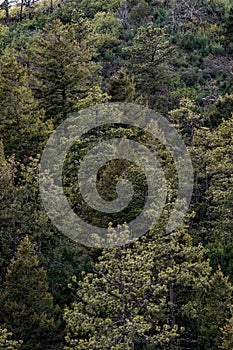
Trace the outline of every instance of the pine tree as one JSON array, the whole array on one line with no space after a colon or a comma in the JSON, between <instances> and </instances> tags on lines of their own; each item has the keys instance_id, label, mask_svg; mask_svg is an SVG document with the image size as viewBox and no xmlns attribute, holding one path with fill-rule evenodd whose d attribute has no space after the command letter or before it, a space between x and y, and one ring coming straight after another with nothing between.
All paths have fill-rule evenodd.
<instances>
[{"instance_id":1,"label":"pine tree","mask_svg":"<svg viewBox=\"0 0 233 350\"><path fill-rule=\"evenodd\" d=\"M180 131L182 135L184 142L185 140L186 145L191 145L193 140L195 130L197 130L201 123L200 118L200 117L195 110L196 108L194 101L193 101L188 98L182 98L179 104L179 108L172 110L169 112L170 118L169 118Z\"/></svg>"},{"instance_id":2,"label":"pine tree","mask_svg":"<svg viewBox=\"0 0 233 350\"><path fill-rule=\"evenodd\" d=\"M49 218L45 210L39 193L38 172L39 159L35 158L27 160L27 164L21 164L15 161L13 157L5 157L2 145L0 141L0 246L0 289L2 289L6 274L7 266L8 266L20 240L27 234L36 245L36 250L38 254L41 264L46 267L49 284L53 293L54 300L61 306L72 300L69 288L67 286L72 275L80 276L82 270L89 270L91 255L85 248L76 244L67 238L54 227Z\"/></svg>"},{"instance_id":3,"label":"pine tree","mask_svg":"<svg viewBox=\"0 0 233 350\"><path fill-rule=\"evenodd\" d=\"M195 307L195 302L202 289L207 286L210 270L208 262L203 262L203 251L201 247L192 246L191 239L187 233L181 231L167 236L154 232L154 239L147 241L145 237L131 245L109 249L104 249L101 256L94 269L95 273L84 275L83 281L78 283L77 292L77 300L70 309L66 309L64 317L67 323L66 332L67 350L74 349L143 349L154 348L171 349L176 344L180 345L179 338L184 330L184 321L182 314L184 309L189 310ZM126 226L115 230L110 227L110 237L115 241L122 235L126 238L131 236ZM184 339L190 337L188 328ZM190 339L183 344L187 346Z\"/></svg>"},{"instance_id":4,"label":"pine tree","mask_svg":"<svg viewBox=\"0 0 233 350\"><path fill-rule=\"evenodd\" d=\"M147 1L143 0L140 0L135 3L134 1L135 5L131 10L130 17L130 19L134 24L141 25L146 22L146 21L151 13L151 9Z\"/></svg>"},{"instance_id":5,"label":"pine tree","mask_svg":"<svg viewBox=\"0 0 233 350\"><path fill-rule=\"evenodd\" d=\"M221 95L219 98L215 103L210 105L205 112L206 124L211 128L215 128L221 124L224 120L228 120L231 118L233 107L233 94L226 94L222 97Z\"/></svg>"},{"instance_id":6,"label":"pine tree","mask_svg":"<svg viewBox=\"0 0 233 350\"><path fill-rule=\"evenodd\" d=\"M8 269L6 277L5 288L1 296L0 302L1 308L1 323L14 334L15 340L23 339L22 350L31 349L59 349L61 345L61 335L56 319L57 315L57 311L53 304L53 298L48 289L48 285L46 271L39 266L39 261L34 247L27 235L20 243L15 256Z\"/></svg>"},{"instance_id":7,"label":"pine tree","mask_svg":"<svg viewBox=\"0 0 233 350\"><path fill-rule=\"evenodd\" d=\"M7 44L9 37L9 29L8 27L1 24L0 25L0 53L3 54L3 52Z\"/></svg>"},{"instance_id":8,"label":"pine tree","mask_svg":"<svg viewBox=\"0 0 233 350\"><path fill-rule=\"evenodd\" d=\"M138 94L142 94L142 99L149 102L150 107L155 108L159 111L161 111L161 103L165 108L169 107L169 100L171 99L170 92L174 75L169 69L168 64L174 53L174 48L168 39L165 31L163 28L155 27L152 22L139 28L133 40L132 46L125 48L125 52L129 55L129 60L127 64L129 71L134 75ZM166 104L164 100L166 97Z\"/></svg>"},{"instance_id":9,"label":"pine tree","mask_svg":"<svg viewBox=\"0 0 233 350\"><path fill-rule=\"evenodd\" d=\"M1 221L0 230L0 285L4 279L5 274L8 263L12 256L12 250L14 245L14 241L12 231L15 230L14 220L12 214L11 206L14 201L16 190L14 182L15 182L15 171L16 163L14 157L6 158L5 156L3 144L2 140L0 140L0 223Z\"/></svg>"},{"instance_id":10,"label":"pine tree","mask_svg":"<svg viewBox=\"0 0 233 350\"><path fill-rule=\"evenodd\" d=\"M79 42L76 38L75 26L68 24L63 24L60 20L56 19L44 27L42 35L36 40L32 56L32 63L34 67L34 71L33 88L41 106L46 109L46 118L52 120L56 125L66 118L68 114L78 109L78 104L83 98L87 97L89 92L98 84L98 65L92 60L95 50L91 47L85 39Z\"/></svg>"},{"instance_id":11,"label":"pine tree","mask_svg":"<svg viewBox=\"0 0 233 350\"><path fill-rule=\"evenodd\" d=\"M233 28L233 7L232 4L229 10L227 18L225 24L225 35L227 44L229 44L229 51L232 52L232 46Z\"/></svg>"},{"instance_id":12,"label":"pine tree","mask_svg":"<svg viewBox=\"0 0 233 350\"><path fill-rule=\"evenodd\" d=\"M77 301L70 310L66 310L65 315L65 319L67 322L67 335L66 339L68 344L66 350L72 349L74 345L76 350L87 349L114 349L118 350L123 349L144 349L145 345L160 344L160 337L162 345L169 342L169 338L177 336L177 330L175 325L173 329L165 324L159 325L157 319L162 313L162 309L166 301L165 292L166 288L164 285L158 286L153 286L152 279L153 255L152 250L144 249L140 242L137 242L134 247L117 248L109 250L105 249L102 256L99 261L95 266L96 273L91 274L87 274L82 282L78 284L77 295ZM113 240L117 239L117 235L130 236L125 227L122 232L109 229ZM156 335L148 334L154 328ZM153 303L156 299L157 303Z\"/></svg>"},{"instance_id":13,"label":"pine tree","mask_svg":"<svg viewBox=\"0 0 233 350\"><path fill-rule=\"evenodd\" d=\"M222 341L221 349L229 350L233 349L233 312L232 315L230 319L229 318L226 324L223 328L221 328L222 333L222 337L223 343Z\"/></svg>"},{"instance_id":14,"label":"pine tree","mask_svg":"<svg viewBox=\"0 0 233 350\"><path fill-rule=\"evenodd\" d=\"M201 303L202 305L198 316L200 324L200 340L201 348L206 350L211 349L216 349L220 347L221 343L221 329L230 315L230 309L232 304L233 298L233 287L229 282L229 278L224 276L220 268L218 269L210 279L208 288L204 294Z\"/></svg>"},{"instance_id":15,"label":"pine tree","mask_svg":"<svg viewBox=\"0 0 233 350\"><path fill-rule=\"evenodd\" d=\"M133 40L133 46L126 49L126 50L130 55L130 61L133 65L133 70L139 73L147 73L147 75L151 74L152 77L157 71L158 67L160 67L164 62L168 60L169 56L174 50L166 36L164 29L156 27L155 28L151 22L145 26L140 27L137 32ZM146 80L146 77L143 78Z\"/></svg>"},{"instance_id":16,"label":"pine tree","mask_svg":"<svg viewBox=\"0 0 233 350\"><path fill-rule=\"evenodd\" d=\"M91 33L89 33L88 39L92 42L93 46L98 48L98 53L104 56L106 50L110 51L111 54L111 49L117 46L120 42L119 38L122 30L122 25L118 18L116 18L115 14L111 12L101 12L96 13L94 17L90 22Z\"/></svg>"},{"instance_id":17,"label":"pine tree","mask_svg":"<svg viewBox=\"0 0 233 350\"><path fill-rule=\"evenodd\" d=\"M11 52L6 51L0 60L0 130L6 154L9 155L15 154L16 158L22 159L40 153L43 145L48 135L51 130L51 126L43 120L44 114L44 110L39 108L37 103L34 98L30 88L26 69L20 66L14 56Z\"/></svg>"},{"instance_id":18,"label":"pine tree","mask_svg":"<svg viewBox=\"0 0 233 350\"><path fill-rule=\"evenodd\" d=\"M1 201L2 201L6 193L8 193L10 188L10 191L13 191L13 173L12 169L14 166L14 161L13 157L6 159L2 140L0 140L0 189L1 189L0 193L0 197Z\"/></svg>"},{"instance_id":19,"label":"pine tree","mask_svg":"<svg viewBox=\"0 0 233 350\"><path fill-rule=\"evenodd\" d=\"M213 131L206 128L200 129L196 134L194 140L194 147L192 151L194 156L196 169L198 189L198 193L196 193L196 198L197 205L193 207L197 211L196 218L198 224L193 225L192 234L196 241L201 242L208 247L208 256L215 271L219 264L225 274L230 276L230 280L233 281L232 246L232 219L233 181L232 170L233 170L232 159L233 115L231 118L223 122Z\"/></svg>"},{"instance_id":20,"label":"pine tree","mask_svg":"<svg viewBox=\"0 0 233 350\"><path fill-rule=\"evenodd\" d=\"M110 78L108 86L108 93L109 93L111 97L111 101L113 102L117 101L118 102L132 102L134 98L135 92L135 85L134 81L128 74L124 69L120 69Z\"/></svg>"}]
</instances>

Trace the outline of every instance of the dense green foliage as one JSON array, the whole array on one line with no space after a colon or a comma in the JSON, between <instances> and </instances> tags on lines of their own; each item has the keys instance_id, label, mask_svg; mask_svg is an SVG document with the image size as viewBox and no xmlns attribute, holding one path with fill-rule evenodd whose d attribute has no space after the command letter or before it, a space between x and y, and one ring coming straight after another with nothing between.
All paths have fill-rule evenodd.
<instances>
[{"instance_id":1,"label":"dense green foliage","mask_svg":"<svg viewBox=\"0 0 233 350\"><path fill-rule=\"evenodd\" d=\"M76 0L18 1L17 5L12 1L5 0L0 6L0 349L64 349L135 350L170 349L174 350L189 349L202 350L233 349L233 318L232 314L233 252L232 226L233 178L232 145L233 133L233 77L232 73L233 33L233 8L230 0L121 0ZM158 141L156 145L157 155L167 179L169 201L157 226L137 242L113 249L96 249L84 247L68 239L54 227L46 213L39 194L38 169L43 147L56 126L70 114L86 107L107 102L130 102L148 106L168 118L183 138L191 155L195 178L193 197L185 222L174 232L166 236L165 225L176 196L177 173L169 152ZM131 164L118 161L100 169L98 184L102 197L107 200L114 199L117 180L124 171L140 192L133 203L132 212L123 214L121 225L139 212L145 177ZM67 197L76 212L87 217L92 213L85 207L76 191L77 172L75 166L84 153L103 136L105 130L96 130L74 146L69 154L64 171L64 185ZM139 130L127 130L123 127L106 131L108 136L123 135L148 146L152 145L148 133L141 134ZM113 235L129 234L127 225L116 228L114 218L108 232ZM111 221L103 216L93 220L106 226Z\"/></svg>"},{"instance_id":2,"label":"dense green foliage","mask_svg":"<svg viewBox=\"0 0 233 350\"><path fill-rule=\"evenodd\" d=\"M0 303L1 315L1 322L6 328L11 330L16 338L21 338L23 341L22 349L49 349L59 349L61 341L58 340L61 336L58 326L54 318L57 312L53 305L53 298L51 294L48 290L48 284L45 270L39 268L39 260L32 244L27 235L21 242L17 251L15 259L12 260L7 272L4 291L1 295Z\"/></svg>"},{"instance_id":3,"label":"dense green foliage","mask_svg":"<svg viewBox=\"0 0 233 350\"><path fill-rule=\"evenodd\" d=\"M7 331L7 329L2 329L1 327L0 332L0 349L3 350L16 350L20 348L22 344L22 341L11 340L12 333Z\"/></svg>"}]
</instances>

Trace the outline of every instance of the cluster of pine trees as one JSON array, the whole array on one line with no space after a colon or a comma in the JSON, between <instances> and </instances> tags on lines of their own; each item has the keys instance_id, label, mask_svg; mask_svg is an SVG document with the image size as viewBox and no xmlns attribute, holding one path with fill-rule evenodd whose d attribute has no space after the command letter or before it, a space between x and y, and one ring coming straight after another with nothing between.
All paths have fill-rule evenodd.
<instances>
[{"instance_id":1,"label":"cluster of pine trees","mask_svg":"<svg viewBox=\"0 0 233 350\"><path fill-rule=\"evenodd\" d=\"M115 350L189 349L202 350L233 349L233 250L232 227L233 177L232 173L233 95L232 55L233 51L233 8L230 0L88 0L20 1L16 4L6 0L0 4L0 350L84 349ZM54 227L43 206L39 193L38 172L41 155L46 142L53 131L69 114L90 106L108 102L130 102L146 106L162 114L176 127L186 144L192 159L194 170L194 190L190 207L185 221L172 234L166 235L166 223L177 193L177 176L175 166L167 150L160 143L156 145L157 155L166 176L170 201L165 207L160 220L147 234L134 243L110 249L96 249L83 246L70 240ZM89 136L70 152L64 172L64 190L76 213L84 211L74 185L77 171L73 165L104 130L100 130ZM113 182L126 166L118 161L114 166L101 169L99 181L103 198L111 200L115 195ZM137 196L131 214L126 213L121 226L109 224L109 235L117 240L122 235L130 235L126 221L138 212L141 201ZM140 138L146 145L151 142L146 134L141 135L138 130L123 130L131 139ZM128 164L129 179L143 184L144 178ZM112 129L107 132L113 135L118 131Z\"/></svg>"}]
</instances>

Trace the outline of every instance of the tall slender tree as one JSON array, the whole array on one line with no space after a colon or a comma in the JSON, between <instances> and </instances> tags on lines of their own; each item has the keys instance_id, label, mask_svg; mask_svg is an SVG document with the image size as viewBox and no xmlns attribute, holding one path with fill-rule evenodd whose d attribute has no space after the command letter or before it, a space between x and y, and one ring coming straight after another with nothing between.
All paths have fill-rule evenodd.
<instances>
[{"instance_id":1,"label":"tall slender tree","mask_svg":"<svg viewBox=\"0 0 233 350\"><path fill-rule=\"evenodd\" d=\"M26 69L18 64L16 59L11 51L6 51L0 60L0 129L6 155L15 154L16 158L21 160L25 157L33 156L41 152L44 143L51 131L51 125L47 122L44 121L44 110L40 108L34 98L31 90L29 86L29 82Z\"/></svg>"},{"instance_id":2,"label":"tall slender tree","mask_svg":"<svg viewBox=\"0 0 233 350\"><path fill-rule=\"evenodd\" d=\"M224 276L220 268L211 276L208 287L202 298L201 302L201 306L198 317L200 324L200 328L199 341L202 349L216 349L220 347L221 343L221 328L225 325L226 321L230 316L230 312L233 299L233 288L229 281L229 278Z\"/></svg>"},{"instance_id":3,"label":"tall slender tree","mask_svg":"<svg viewBox=\"0 0 233 350\"><path fill-rule=\"evenodd\" d=\"M168 64L174 54L174 49L166 35L165 29L159 27L155 27L152 22L147 24L146 26L139 27L134 38L131 46L124 49L129 56L129 60L127 64L129 70L135 77L136 86L138 94L142 95L142 99L146 102L148 101L149 105L160 110L161 99L166 98L166 106L163 102L163 107L169 106L169 101L171 97L169 94L169 90L171 90L172 82L174 79L174 75L171 71Z\"/></svg>"},{"instance_id":4,"label":"tall slender tree","mask_svg":"<svg viewBox=\"0 0 233 350\"><path fill-rule=\"evenodd\" d=\"M222 342L221 349L230 350L233 348L233 312L232 315L230 319L228 319L226 324L222 329L221 327L222 335Z\"/></svg>"},{"instance_id":5,"label":"tall slender tree","mask_svg":"<svg viewBox=\"0 0 233 350\"><path fill-rule=\"evenodd\" d=\"M17 243L16 233L17 231L16 224L17 218L16 220L15 212L13 208L17 190L15 185L16 177L16 169L18 165L13 156L11 157L5 157L3 143L0 139L0 223L1 221L0 230L0 289L4 288L3 287L3 282L5 278L6 271L13 253L15 250Z\"/></svg>"},{"instance_id":6,"label":"tall slender tree","mask_svg":"<svg viewBox=\"0 0 233 350\"><path fill-rule=\"evenodd\" d=\"M22 350L31 349L41 350L44 349L61 349L61 333L56 320L58 310L54 307L52 295L49 292L46 271L39 266L39 261L34 247L27 235L20 243L15 257L12 261L8 269L6 277L5 288L0 298L1 312L1 323L6 328L13 333L16 340L23 339Z\"/></svg>"},{"instance_id":7,"label":"tall slender tree","mask_svg":"<svg viewBox=\"0 0 233 350\"><path fill-rule=\"evenodd\" d=\"M196 241L202 241L208 248L208 255L215 270L220 266L225 274L230 276L231 281L233 281L232 246L232 207L233 193L232 189L233 183L232 169L233 171L232 156L233 115L230 119L224 121L213 131L206 128L199 129L194 139L194 146L192 151L194 156L197 178L198 190L195 209L196 211L196 220L198 220L198 224L195 223L192 228L192 234Z\"/></svg>"}]
</instances>

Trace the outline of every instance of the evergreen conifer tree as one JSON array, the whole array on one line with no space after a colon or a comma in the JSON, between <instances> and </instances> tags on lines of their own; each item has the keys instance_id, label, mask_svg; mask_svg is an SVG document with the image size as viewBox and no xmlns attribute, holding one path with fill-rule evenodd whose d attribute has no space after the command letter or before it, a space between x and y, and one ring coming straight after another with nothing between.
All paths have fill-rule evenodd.
<instances>
[{"instance_id":1,"label":"evergreen conifer tree","mask_svg":"<svg viewBox=\"0 0 233 350\"><path fill-rule=\"evenodd\" d=\"M131 245L109 249L104 249L102 255L94 268L94 273L85 275L83 281L78 283L77 294L77 301L73 304L72 308L65 311L65 319L67 323L66 336L67 345L64 349L69 350L74 348L78 350L85 349L151 349L155 348L170 349L180 344L185 326L190 327L190 323L186 326L183 311L191 312L194 308L201 292L208 284L210 269L208 262L203 261L203 250L201 246L197 247L192 246L191 237L182 230L168 236L154 232L154 238L147 241L145 237ZM126 238L131 236L126 227L115 229L110 228L110 236L115 242L122 234ZM187 328L183 342L186 346L190 340L189 330Z\"/></svg>"},{"instance_id":2,"label":"evergreen conifer tree","mask_svg":"<svg viewBox=\"0 0 233 350\"><path fill-rule=\"evenodd\" d=\"M53 298L48 289L48 285L46 271L39 266L39 261L34 247L27 235L20 243L15 256L12 260L7 272L5 284L5 288L0 298L1 312L1 323L6 328L13 333L16 340L23 339L22 350L31 349L41 350L44 349L60 349L61 345L61 334L56 320L58 311L53 304Z\"/></svg>"},{"instance_id":3,"label":"evergreen conifer tree","mask_svg":"<svg viewBox=\"0 0 233 350\"><path fill-rule=\"evenodd\" d=\"M135 85L134 81L128 74L125 70L121 69L120 69L112 76L111 77L108 86L108 93L109 93L111 97L111 101L116 102L114 101L121 102L132 102L134 98L135 92Z\"/></svg>"},{"instance_id":4,"label":"evergreen conifer tree","mask_svg":"<svg viewBox=\"0 0 233 350\"><path fill-rule=\"evenodd\" d=\"M15 183L15 171L16 163L14 157L6 158L5 156L3 144L2 140L0 140L0 223L1 221L0 230L0 285L4 279L6 271L7 266L12 256L12 250L14 245L14 241L12 232L15 231L14 219L12 213L11 207L15 197L16 192Z\"/></svg>"},{"instance_id":5,"label":"evergreen conifer tree","mask_svg":"<svg viewBox=\"0 0 233 350\"><path fill-rule=\"evenodd\" d=\"M174 53L174 48L167 38L165 30L163 28L155 27L152 22L148 24L138 28L137 32L130 47L125 48L125 52L129 55L129 59L127 65L130 72L134 75L136 84L137 92L144 104L148 102L150 107L155 108L159 111L161 111L161 103L165 109L169 107L169 103L171 98L170 92L174 75L169 69L168 64L171 60ZM166 97L166 104L164 100Z\"/></svg>"},{"instance_id":6,"label":"evergreen conifer tree","mask_svg":"<svg viewBox=\"0 0 233 350\"><path fill-rule=\"evenodd\" d=\"M192 234L196 241L201 242L208 247L208 256L215 271L220 265L224 274L229 275L231 282L233 281L232 246L232 223L233 177L232 173L233 169L232 154L233 116L229 119L224 121L213 131L206 128L199 129L196 133L194 139L194 146L192 150L194 157L197 177L198 193L195 193L197 205L193 207L197 211L196 218L198 221L198 228L196 222L192 229Z\"/></svg>"},{"instance_id":7,"label":"evergreen conifer tree","mask_svg":"<svg viewBox=\"0 0 233 350\"><path fill-rule=\"evenodd\" d=\"M233 349L233 313L230 319L229 318L226 324L223 328L221 328L222 333L222 337L223 343L222 341L221 349L229 350Z\"/></svg>"},{"instance_id":8,"label":"evergreen conifer tree","mask_svg":"<svg viewBox=\"0 0 233 350\"><path fill-rule=\"evenodd\" d=\"M95 51L91 45L85 40L78 41L75 29L75 25L64 24L58 19L57 19L46 25L41 36L37 39L33 50L32 61L34 68L33 90L41 106L46 109L46 118L52 120L56 126L66 118L68 114L77 110L80 99L87 97L90 90L99 85L98 72L99 67L92 59Z\"/></svg>"},{"instance_id":9,"label":"evergreen conifer tree","mask_svg":"<svg viewBox=\"0 0 233 350\"><path fill-rule=\"evenodd\" d=\"M16 158L21 159L40 153L43 145L48 136L49 132L51 132L51 128L50 124L44 121L44 110L39 108L38 104L35 100L29 86L29 82L26 69L18 64L16 59L11 52L6 51L0 60L0 127L1 137L3 141L5 152L8 155L15 154Z\"/></svg>"},{"instance_id":10,"label":"evergreen conifer tree","mask_svg":"<svg viewBox=\"0 0 233 350\"><path fill-rule=\"evenodd\" d=\"M225 325L226 321L230 316L230 309L232 304L233 298L233 288L229 281L229 278L224 276L220 268L211 276L208 287L206 291L203 296L201 304L202 304L199 314L200 330L200 343L202 349L218 349L221 344L221 333L220 329Z\"/></svg>"}]
</instances>

